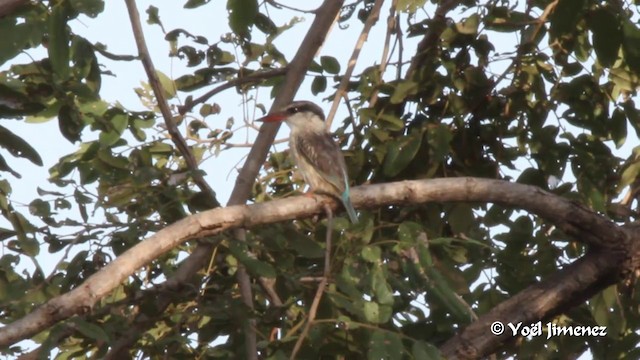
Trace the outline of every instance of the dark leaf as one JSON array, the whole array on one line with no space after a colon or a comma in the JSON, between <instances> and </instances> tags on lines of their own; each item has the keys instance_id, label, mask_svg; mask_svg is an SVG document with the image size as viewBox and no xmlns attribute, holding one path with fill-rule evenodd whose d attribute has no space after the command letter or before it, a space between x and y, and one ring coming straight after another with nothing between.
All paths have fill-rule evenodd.
<instances>
[{"instance_id":1,"label":"dark leaf","mask_svg":"<svg viewBox=\"0 0 640 360\"><path fill-rule=\"evenodd\" d=\"M61 80L66 80L69 76L70 72L69 59L70 61L69 40L69 31L67 27L67 12L64 3L56 3L51 10L48 23L49 42L47 48L52 68L56 76Z\"/></svg>"},{"instance_id":2,"label":"dark leaf","mask_svg":"<svg viewBox=\"0 0 640 360\"><path fill-rule=\"evenodd\" d=\"M210 2L210 0L187 0L187 1L184 6L184 8L192 9L195 8L199 7L206 4Z\"/></svg>"},{"instance_id":3,"label":"dark leaf","mask_svg":"<svg viewBox=\"0 0 640 360\"><path fill-rule=\"evenodd\" d=\"M617 14L615 14L613 10L606 6L601 6L589 13L588 20L588 24L593 34L593 46L600 64L605 67L611 67L617 58L623 37L620 19Z\"/></svg>"},{"instance_id":4,"label":"dark leaf","mask_svg":"<svg viewBox=\"0 0 640 360\"><path fill-rule=\"evenodd\" d=\"M229 14L229 24L233 32L241 38L244 39L250 39L249 29L254 24L258 11L258 4L257 0L229 0L227 3L227 7Z\"/></svg>"},{"instance_id":5,"label":"dark leaf","mask_svg":"<svg viewBox=\"0 0 640 360\"><path fill-rule=\"evenodd\" d=\"M84 128L84 124L81 115L77 109L73 107L67 105L63 105L60 109L58 115L59 128L64 137L71 142L75 142L80 140L80 134L83 128Z\"/></svg>"},{"instance_id":6,"label":"dark leaf","mask_svg":"<svg viewBox=\"0 0 640 360\"><path fill-rule=\"evenodd\" d=\"M43 163L41 158L35 149L24 140L10 131L4 127L0 125L0 146L8 150L12 155L29 159L33 163L42 167Z\"/></svg>"},{"instance_id":7,"label":"dark leaf","mask_svg":"<svg viewBox=\"0 0 640 360\"><path fill-rule=\"evenodd\" d=\"M340 65L336 58L335 58L331 56L321 56L320 61L321 67L322 65L323 70L331 74L338 74L340 71Z\"/></svg>"},{"instance_id":8,"label":"dark leaf","mask_svg":"<svg viewBox=\"0 0 640 360\"><path fill-rule=\"evenodd\" d=\"M313 81L311 85L311 90L313 95L317 95L320 93L325 91L327 86L327 79L323 76L315 76Z\"/></svg>"}]
</instances>

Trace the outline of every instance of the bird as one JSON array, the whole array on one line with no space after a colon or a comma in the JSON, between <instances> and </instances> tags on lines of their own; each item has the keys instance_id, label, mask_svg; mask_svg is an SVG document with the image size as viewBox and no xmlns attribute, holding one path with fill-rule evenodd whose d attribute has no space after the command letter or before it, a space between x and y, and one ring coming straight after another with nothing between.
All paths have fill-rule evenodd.
<instances>
[{"instance_id":1,"label":"bird","mask_svg":"<svg viewBox=\"0 0 640 360\"><path fill-rule=\"evenodd\" d=\"M338 199L342 202L352 223L358 223L358 219L350 198L349 180L343 155L339 147L333 139L326 126L324 113L321 107L311 101L302 100L291 103L278 111L269 114L257 120L264 122L275 122L284 121L291 130L289 142L292 157L299 171L312 192L328 195Z\"/></svg>"}]
</instances>

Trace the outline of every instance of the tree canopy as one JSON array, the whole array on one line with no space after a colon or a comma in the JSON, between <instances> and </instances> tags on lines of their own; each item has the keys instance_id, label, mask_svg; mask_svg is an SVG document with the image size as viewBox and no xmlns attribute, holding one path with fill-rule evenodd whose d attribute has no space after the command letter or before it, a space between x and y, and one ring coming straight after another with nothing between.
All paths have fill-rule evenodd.
<instances>
[{"instance_id":1,"label":"tree canopy","mask_svg":"<svg viewBox=\"0 0 640 360\"><path fill-rule=\"evenodd\" d=\"M125 0L127 11L114 26L130 27L137 53L116 53L107 45L74 30L74 24L105 15L103 0L0 1L0 243L0 353L29 358L264 358L408 359L506 357L575 358L587 353L596 358L640 357L640 310L635 277L640 265L640 113L636 105L640 71L640 16L636 2L579 0L499 1L372 0L299 2L268 0L226 0L226 12L212 11L215 1L185 0L183 8L207 14L224 32L196 33L188 19L175 19L158 3L141 14L135 0ZM302 93L311 93L324 109L347 162L359 224L351 224L337 200L322 195L300 196L306 187L285 147L270 151L280 125L253 123L253 118L288 104ZM15 133L25 123L58 122L59 133L48 134L51 142L72 144L75 150L48 164L33 140ZM246 150L227 204L223 205L207 176L234 170L206 167L206 159L227 157L237 148ZM118 72L116 63L138 64L142 84L113 102L104 98L103 80L131 75ZM49 178L37 186L37 199L16 199L24 159L49 169ZM144 28L161 29L169 54L150 53ZM361 35L336 54L322 48L325 39L339 39L348 33ZM177 72L158 71L154 63L164 55L174 60ZM584 336L551 333L558 328L589 330ZM377 57L360 56L362 44L377 51ZM239 99L233 105L220 99L223 92ZM135 92L138 106L122 105ZM241 122L222 114L243 113ZM380 28L382 37L366 36Z\"/></svg>"}]
</instances>

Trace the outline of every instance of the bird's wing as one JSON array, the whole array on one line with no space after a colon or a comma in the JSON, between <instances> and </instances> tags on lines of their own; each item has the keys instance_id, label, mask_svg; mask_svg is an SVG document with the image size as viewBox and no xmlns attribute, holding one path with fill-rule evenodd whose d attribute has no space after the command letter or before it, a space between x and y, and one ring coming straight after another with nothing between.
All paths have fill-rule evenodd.
<instances>
[{"instance_id":1,"label":"bird's wing","mask_svg":"<svg viewBox=\"0 0 640 360\"><path fill-rule=\"evenodd\" d=\"M348 186L348 182L345 162L342 154L338 146L329 134L308 134L298 138L296 142L297 152L326 180L334 186L341 193L345 190L345 186Z\"/></svg>"}]
</instances>

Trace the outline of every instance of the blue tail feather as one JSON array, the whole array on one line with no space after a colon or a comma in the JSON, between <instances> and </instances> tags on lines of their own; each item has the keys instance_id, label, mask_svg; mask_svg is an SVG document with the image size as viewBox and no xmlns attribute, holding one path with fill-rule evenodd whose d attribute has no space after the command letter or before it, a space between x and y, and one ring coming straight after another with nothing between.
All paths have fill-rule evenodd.
<instances>
[{"instance_id":1,"label":"blue tail feather","mask_svg":"<svg viewBox=\"0 0 640 360\"><path fill-rule=\"evenodd\" d=\"M347 188L342 194L342 195L341 199L350 219L353 224L357 224L358 223L358 219L354 208L351 202L349 194L349 189Z\"/></svg>"}]
</instances>

